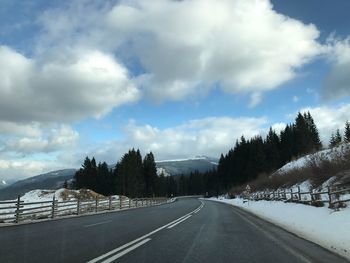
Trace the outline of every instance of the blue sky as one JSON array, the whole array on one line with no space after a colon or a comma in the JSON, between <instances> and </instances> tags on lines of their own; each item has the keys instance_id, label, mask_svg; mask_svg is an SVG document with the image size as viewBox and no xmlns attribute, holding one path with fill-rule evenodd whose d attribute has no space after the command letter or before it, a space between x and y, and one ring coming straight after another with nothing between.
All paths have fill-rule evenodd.
<instances>
[{"instance_id":1,"label":"blue sky","mask_svg":"<svg viewBox=\"0 0 350 263\"><path fill-rule=\"evenodd\" d=\"M157 160L192 157L198 155L218 156L229 149L243 133L248 137L264 133L272 125L277 131L293 120L298 111L309 110L314 117L326 145L330 135L337 128L342 129L346 120L350 118L350 37L350 19L347 13L350 3L346 0L297 0L293 1L275 0L223 0L219 1L199 0L169 1L165 0L151 2L138 0L107 1L102 4L91 0L61 1L32 1L0 0L0 65L3 69L0 75L0 178L25 177L55 169L78 166L86 155L95 156L99 160L114 163L131 147L140 148L143 153L153 151Z\"/></svg>"}]
</instances>

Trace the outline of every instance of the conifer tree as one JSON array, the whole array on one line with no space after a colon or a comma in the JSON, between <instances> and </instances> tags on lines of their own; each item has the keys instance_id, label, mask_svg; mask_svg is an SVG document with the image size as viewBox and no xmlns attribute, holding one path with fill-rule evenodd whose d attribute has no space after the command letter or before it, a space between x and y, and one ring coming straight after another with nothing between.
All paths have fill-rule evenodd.
<instances>
[{"instance_id":1,"label":"conifer tree","mask_svg":"<svg viewBox=\"0 0 350 263\"><path fill-rule=\"evenodd\" d=\"M344 142L350 143L350 124L348 120L345 124L344 138Z\"/></svg>"},{"instance_id":2,"label":"conifer tree","mask_svg":"<svg viewBox=\"0 0 350 263\"><path fill-rule=\"evenodd\" d=\"M150 153L146 155L143 161L143 165L144 185L144 195L147 196L153 196L155 195L155 191L157 178L157 171L156 164L154 159L154 155L151 151Z\"/></svg>"}]
</instances>

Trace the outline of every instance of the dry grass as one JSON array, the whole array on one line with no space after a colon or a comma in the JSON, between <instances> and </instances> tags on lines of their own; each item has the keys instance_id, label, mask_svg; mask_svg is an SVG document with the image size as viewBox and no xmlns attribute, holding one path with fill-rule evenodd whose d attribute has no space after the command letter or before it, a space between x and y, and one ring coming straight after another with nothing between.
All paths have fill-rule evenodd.
<instances>
[{"instance_id":1,"label":"dry grass","mask_svg":"<svg viewBox=\"0 0 350 263\"><path fill-rule=\"evenodd\" d=\"M96 197L100 199L104 198L106 197L93 191L88 189L81 189L78 191L70 190L66 189L60 193L60 197L65 201L73 198L76 199L80 198L82 200L86 200L95 199Z\"/></svg>"},{"instance_id":2,"label":"dry grass","mask_svg":"<svg viewBox=\"0 0 350 263\"><path fill-rule=\"evenodd\" d=\"M334 159L330 160L326 157L322 157L315 155L310 158L306 166L298 169L294 169L284 173L276 173L272 175L264 174L259 175L258 178L248 183L250 186L252 192L267 190L275 190L279 188L287 188L304 181L309 180L313 187L316 188L332 177L335 177L334 183L350 184L350 150L348 149L342 153L336 154ZM245 190L246 185L247 184L231 188L230 193L231 195L240 194Z\"/></svg>"}]
</instances>

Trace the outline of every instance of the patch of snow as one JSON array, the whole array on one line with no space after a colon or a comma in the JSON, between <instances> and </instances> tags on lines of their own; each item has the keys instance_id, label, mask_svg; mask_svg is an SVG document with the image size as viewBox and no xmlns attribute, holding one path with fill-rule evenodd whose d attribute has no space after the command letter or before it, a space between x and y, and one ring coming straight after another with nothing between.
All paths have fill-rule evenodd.
<instances>
[{"instance_id":1,"label":"patch of snow","mask_svg":"<svg viewBox=\"0 0 350 263\"><path fill-rule=\"evenodd\" d=\"M162 173L165 177L171 176L170 173L167 172L166 169L160 167L158 168L157 169L157 174L159 177Z\"/></svg>"},{"instance_id":2,"label":"patch of snow","mask_svg":"<svg viewBox=\"0 0 350 263\"><path fill-rule=\"evenodd\" d=\"M243 199L236 198L236 199L211 198L208 200L212 200L227 203L241 208L248 211L289 231L299 236L309 240L350 259L350 207L338 211L334 211L324 207L316 207L293 203L287 203L276 201L251 201L243 203Z\"/></svg>"},{"instance_id":3,"label":"patch of snow","mask_svg":"<svg viewBox=\"0 0 350 263\"><path fill-rule=\"evenodd\" d=\"M337 158L340 158L350 151L350 143L346 143L334 148L322 150L313 154L310 154L293 161L290 162L286 164L275 172L277 174L282 174L287 172L291 170L303 168L308 166L309 163L313 160L318 161L326 159L327 160L333 160Z\"/></svg>"}]
</instances>

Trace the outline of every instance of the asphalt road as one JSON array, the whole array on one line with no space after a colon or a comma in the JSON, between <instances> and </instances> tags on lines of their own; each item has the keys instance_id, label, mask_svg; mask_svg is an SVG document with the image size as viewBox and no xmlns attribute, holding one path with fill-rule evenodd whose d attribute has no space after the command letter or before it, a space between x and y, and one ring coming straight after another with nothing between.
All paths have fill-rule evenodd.
<instances>
[{"instance_id":1,"label":"asphalt road","mask_svg":"<svg viewBox=\"0 0 350 263\"><path fill-rule=\"evenodd\" d=\"M173 203L153 207L136 209L110 213L43 222L31 224L0 228L0 262L88 262L92 263L125 262L250 262L347 262L350 262L310 242L304 240L252 215L241 210L225 204L191 198L177 200Z\"/></svg>"}]
</instances>

